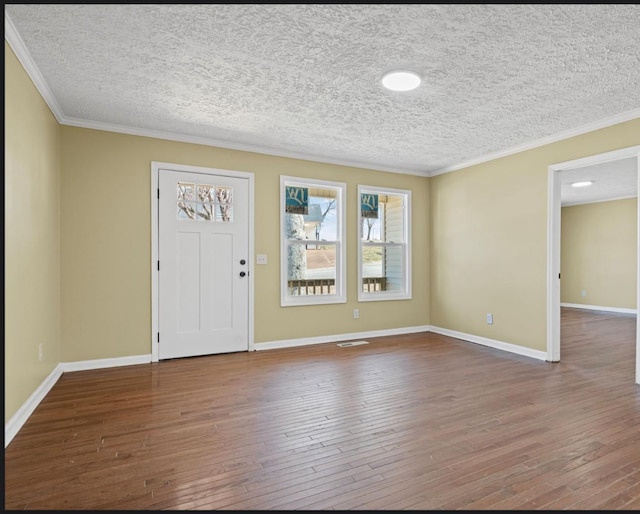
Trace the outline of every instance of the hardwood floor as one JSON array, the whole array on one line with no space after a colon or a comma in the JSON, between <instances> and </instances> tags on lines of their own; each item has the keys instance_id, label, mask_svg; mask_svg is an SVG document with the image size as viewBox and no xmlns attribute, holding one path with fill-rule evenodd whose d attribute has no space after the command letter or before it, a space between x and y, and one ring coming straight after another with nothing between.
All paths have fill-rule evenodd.
<instances>
[{"instance_id":1,"label":"hardwood floor","mask_svg":"<svg viewBox=\"0 0 640 514\"><path fill-rule=\"evenodd\" d=\"M636 316L563 308L561 363L544 362L431 333L371 338L369 344L342 348L333 344L173 360L158 363L64 374L5 450L5 509L106 510L381 510L385 509L456 510L636 510L640 508L640 388L634 382Z\"/></svg>"}]
</instances>

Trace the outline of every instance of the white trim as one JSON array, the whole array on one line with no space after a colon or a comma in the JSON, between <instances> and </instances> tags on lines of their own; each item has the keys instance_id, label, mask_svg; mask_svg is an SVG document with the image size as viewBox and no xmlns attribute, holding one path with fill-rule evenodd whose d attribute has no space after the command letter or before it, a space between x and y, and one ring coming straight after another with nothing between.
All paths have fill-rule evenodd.
<instances>
[{"instance_id":1,"label":"white trim","mask_svg":"<svg viewBox=\"0 0 640 514\"><path fill-rule=\"evenodd\" d=\"M44 398L63 374L62 366L59 364L53 370L30 396L27 400L10 419L5 425L5 437L4 446L6 448Z\"/></svg>"},{"instance_id":2,"label":"white trim","mask_svg":"<svg viewBox=\"0 0 640 514\"><path fill-rule=\"evenodd\" d=\"M565 302L559 304L562 307L591 310L610 312L632 314L637 314L637 310L629 308L621 308L583 304L563 303Z\"/></svg>"},{"instance_id":3,"label":"white trim","mask_svg":"<svg viewBox=\"0 0 640 514\"><path fill-rule=\"evenodd\" d=\"M59 365L64 373L71 372L91 370L110 368L151 363L152 361L150 353L145 355L142 355L123 357L69 362L65 363L61 362Z\"/></svg>"},{"instance_id":4,"label":"white trim","mask_svg":"<svg viewBox=\"0 0 640 514\"><path fill-rule=\"evenodd\" d=\"M402 328L363 332L322 336L307 338L293 339L265 342L256 344L256 350L265 350L303 346L327 343L333 343L341 341L396 335L409 334L429 331L430 327L426 324L425 326L407 327Z\"/></svg>"},{"instance_id":5,"label":"white trim","mask_svg":"<svg viewBox=\"0 0 640 514\"><path fill-rule=\"evenodd\" d=\"M640 117L640 108L638 108L601 120L565 131L561 132L527 143L504 150L492 153L451 166L439 169L431 173L427 176L431 177L454 171L497 159L561 141L570 138L618 124L633 120Z\"/></svg>"},{"instance_id":6,"label":"white trim","mask_svg":"<svg viewBox=\"0 0 640 514\"><path fill-rule=\"evenodd\" d=\"M535 350L521 346L492 339L456 331L433 326L431 326L431 331L435 333L469 342L486 346L499 350L524 356L544 361L547 360L547 353L543 351Z\"/></svg>"},{"instance_id":7,"label":"white trim","mask_svg":"<svg viewBox=\"0 0 640 514\"><path fill-rule=\"evenodd\" d=\"M547 351L549 358L554 357L560 358L560 284L560 280L557 281L557 290L553 278L560 271L560 257L561 195L559 183L559 172L609 162L625 158L636 157L638 187L640 191L640 144L629 147L555 164L548 166L548 210L547 285ZM640 209L638 209L637 236L638 243L637 252L637 283L636 287L637 299L637 306L640 306ZM636 362L635 383L640 385L640 327L636 327Z\"/></svg>"},{"instance_id":8,"label":"white trim","mask_svg":"<svg viewBox=\"0 0 640 514\"><path fill-rule=\"evenodd\" d=\"M547 360L551 362L560 362L560 343L561 321L559 304L560 300L560 272L561 208L561 189L559 176L555 169L548 167L548 189L547 242Z\"/></svg>"},{"instance_id":9,"label":"white trim","mask_svg":"<svg viewBox=\"0 0 640 514\"><path fill-rule=\"evenodd\" d=\"M564 171L600 164L611 162L627 158L638 157L640 154L640 145L631 146L608 152L606 152L572 160L554 164L549 167L553 168L556 171Z\"/></svg>"},{"instance_id":10,"label":"white trim","mask_svg":"<svg viewBox=\"0 0 640 514\"><path fill-rule=\"evenodd\" d=\"M158 274L157 263L159 255L158 244L159 240L158 211L158 203L157 192L159 184L159 171L163 169L181 172L187 172L214 175L221 175L236 178L248 179L248 257L248 275L249 279L248 306L248 351L254 351L254 233L254 190L255 178L254 173L248 172L155 161L151 161L151 168L151 264L151 325L151 362L158 362L159 358L158 343L159 318L158 291Z\"/></svg>"},{"instance_id":11,"label":"white trim","mask_svg":"<svg viewBox=\"0 0 640 514\"><path fill-rule=\"evenodd\" d=\"M612 197L600 200L590 200L580 201L568 203L563 203L561 207L570 207L579 205L590 204L601 203L629 199L639 197L635 194L633 195L626 195L618 197Z\"/></svg>"},{"instance_id":12,"label":"white trim","mask_svg":"<svg viewBox=\"0 0 640 514\"><path fill-rule=\"evenodd\" d=\"M326 157L309 153L297 152L254 145L154 130L130 127L64 116L62 111L19 35L5 8L5 38L60 124L65 125L180 142L190 143L288 158L394 173L431 177L468 167L539 147L638 118L640 118L640 109L636 109L572 129L551 135L533 142L521 145L468 160L458 164L432 171L403 168L393 168L361 161Z\"/></svg>"},{"instance_id":13,"label":"white trim","mask_svg":"<svg viewBox=\"0 0 640 514\"><path fill-rule=\"evenodd\" d=\"M152 362L159 362L159 356L158 339L159 335L159 301L158 297L159 287L159 272L158 268L159 252L159 203L158 199L160 163L152 162L151 173L151 229L152 233L151 240L151 339L150 344Z\"/></svg>"},{"instance_id":14,"label":"white trim","mask_svg":"<svg viewBox=\"0 0 640 514\"><path fill-rule=\"evenodd\" d=\"M547 356L546 352L531 349L517 345L474 335L428 325L408 327L393 329L333 335L265 342L256 344L256 350L265 350L303 346L369 338L427 332L431 332L477 344L539 360L545 361Z\"/></svg>"},{"instance_id":15,"label":"white trim","mask_svg":"<svg viewBox=\"0 0 640 514\"><path fill-rule=\"evenodd\" d=\"M636 298L636 308L640 311L640 205L637 209L637 245L636 249L637 255L637 267L636 271L637 275ZM640 328L636 321L636 369L635 380L636 384L640 385ZM637 147L638 151L636 157L638 187L638 191L640 191L640 145Z\"/></svg>"}]
</instances>

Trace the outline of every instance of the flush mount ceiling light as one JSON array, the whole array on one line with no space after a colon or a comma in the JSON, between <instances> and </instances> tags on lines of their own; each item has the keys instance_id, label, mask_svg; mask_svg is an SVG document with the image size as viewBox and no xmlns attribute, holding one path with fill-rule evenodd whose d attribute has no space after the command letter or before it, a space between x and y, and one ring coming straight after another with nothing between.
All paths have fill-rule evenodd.
<instances>
[{"instance_id":1,"label":"flush mount ceiling light","mask_svg":"<svg viewBox=\"0 0 640 514\"><path fill-rule=\"evenodd\" d=\"M399 70L386 73L382 78L382 83L385 88L394 91L408 91L416 88L421 84L421 79L415 72Z\"/></svg>"},{"instance_id":2,"label":"flush mount ceiling light","mask_svg":"<svg viewBox=\"0 0 640 514\"><path fill-rule=\"evenodd\" d=\"M593 184L593 181L578 181L580 182L575 182L570 185L573 187L577 187L577 188L581 187L585 187L589 186Z\"/></svg>"}]
</instances>

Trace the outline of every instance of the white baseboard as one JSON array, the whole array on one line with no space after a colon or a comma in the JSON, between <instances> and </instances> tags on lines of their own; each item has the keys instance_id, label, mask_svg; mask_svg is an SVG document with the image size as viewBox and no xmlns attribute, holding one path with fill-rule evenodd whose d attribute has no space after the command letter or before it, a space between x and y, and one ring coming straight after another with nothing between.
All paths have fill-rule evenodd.
<instances>
[{"instance_id":1,"label":"white baseboard","mask_svg":"<svg viewBox=\"0 0 640 514\"><path fill-rule=\"evenodd\" d=\"M36 408L56 383L63 373L62 367L59 363L49 375L31 395L23 405L18 410L5 425L5 440L4 444L6 448Z\"/></svg>"},{"instance_id":2,"label":"white baseboard","mask_svg":"<svg viewBox=\"0 0 640 514\"><path fill-rule=\"evenodd\" d=\"M430 327L426 326L407 327L396 329L392 329L344 334L321 336L308 338L294 339L257 343L254 344L255 350L263 350L301 346L335 342L376 337L424 332L428 332Z\"/></svg>"},{"instance_id":3,"label":"white baseboard","mask_svg":"<svg viewBox=\"0 0 640 514\"><path fill-rule=\"evenodd\" d=\"M565 307L583 309L602 311L621 313L633 314L637 314L637 309L623 308L611 307L590 305L586 304L560 303L561 307Z\"/></svg>"},{"instance_id":4,"label":"white baseboard","mask_svg":"<svg viewBox=\"0 0 640 514\"><path fill-rule=\"evenodd\" d=\"M479 344L500 350L544 361L547 359L547 352L543 351L535 350L512 344L479 336L433 326L431 326L431 331L435 333L451 337L472 343Z\"/></svg>"},{"instance_id":5,"label":"white baseboard","mask_svg":"<svg viewBox=\"0 0 640 514\"><path fill-rule=\"evenodd\" d=\"M65 373L66 372L82 371L89 370L133 365L149 363L151 362L151 354L144 355L132 356L117 358L100 359L94 360L82 361L63 363L59 363Z\"/></svg>"},{"instance_id":6,"label":"white baseboard","mask_svg":"<svg viewBox=\"0 0 640 514\"><path fill-rule=\"evenodd\" d=\"M546 360L548 354L544 351L534 350L512 344L451 330L433 326L422 326L376 331L364 332L309 338L282 340L255 344L255 350L264 350L335 342L384 336L424 332L432 332L469 342L486 346L516 354L541 360Z\"/></svg>"}]
</instances>

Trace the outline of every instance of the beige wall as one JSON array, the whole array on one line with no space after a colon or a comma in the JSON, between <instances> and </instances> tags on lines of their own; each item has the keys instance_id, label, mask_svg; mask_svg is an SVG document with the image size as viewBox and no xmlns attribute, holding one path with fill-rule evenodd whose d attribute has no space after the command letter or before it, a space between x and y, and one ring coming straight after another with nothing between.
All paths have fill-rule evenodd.
<instances>
[{"instance_id":1,"label":"beige wall","mask_svg":"<svg viewBox=\"0 0 640 514\"><path fill-rule=\"evenodd\" d=\"M151 161L159 161L255 173L255 252L268 254L268 265L255 267L255 343L265 342L427 325L429 321L428 286L428 180L424 177L378 172L217 148L64 126L62 130L62 302L62 361L67 362L151 354ZM347 182L347 303L338 305L279 307L279 178L280 174ZM358 183L412 190L413 207L413 299L405 301L357 303L357 248L356 244L357 188ZM360 308L360 319L353 320L354 307Z\"/></svg>"},{"instance_id":2,"label":"beige wall","mask_svg":"<svg viewBox=\"0 0 640 514\"><path fill-rule=\"evenodd\" d=\"M546 302L548 166L555 164L640 144L640 118L502 158L431 178L431 325L522 346L546 352ZM494 325L488 325L485 318L488 311L494 314Z\"/></svg>"},{"instance_id":3,"label":"beige wall","mask_svg":"<svg viewBox=\"0 0 640 514\"><path fill-rule=\"evenodd\" d=\"M5 424L56 367L60 356L60 212L59 199L60 177L60 127L5 40L5 170L4 174L5 198L5 317ZM43 360L39 360L39 344L43 344Z\"/></svg>"},{"instance_id":4,"label":"beige wall","mask_svg":"<svg viewBox=\"0 0 640 514\"><path fill-rule=\"evenodd\" d=\"M566 303L630 309L636 309L637 269L637 197L619 200L564 207L561 214L561 302ZM584 289L586 297L580 296Z\"/></svg>"}]
</instances>

